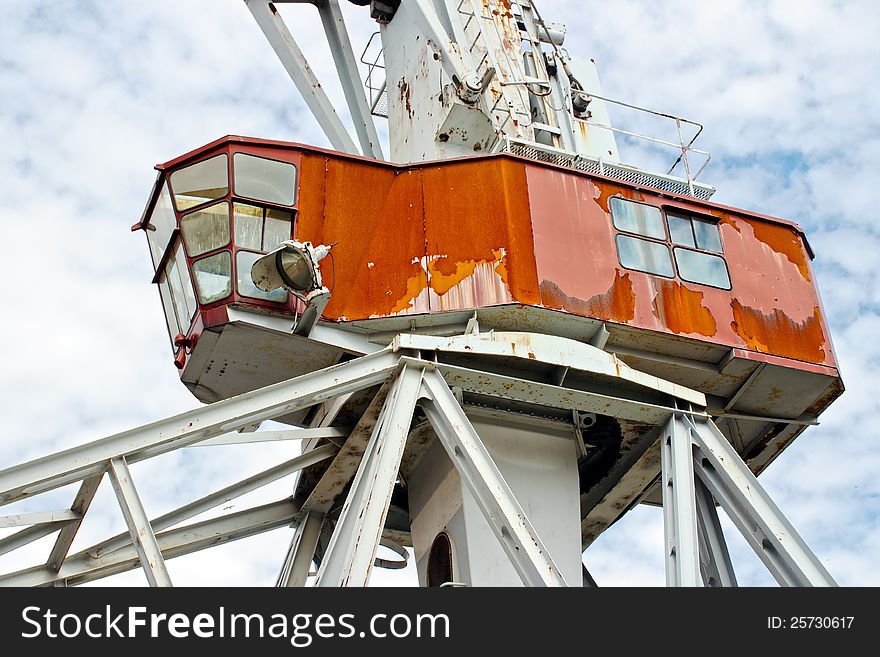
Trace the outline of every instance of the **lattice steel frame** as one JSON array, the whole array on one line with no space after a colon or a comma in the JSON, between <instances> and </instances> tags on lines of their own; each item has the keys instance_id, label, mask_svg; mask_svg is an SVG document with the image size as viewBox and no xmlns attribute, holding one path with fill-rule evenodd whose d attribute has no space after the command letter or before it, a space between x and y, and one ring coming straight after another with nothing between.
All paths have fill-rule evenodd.
<instances>
[{"instance_id":1,"label":"lattice steel frame","mask_svg":"<svg viewBox=\"0 0 880 657\"><path fill-rule=\"evenodd\" d=\"M704 411L692 403L700 394L620 366L618 375L667 395L678 390L675 408L519 379L512 381L485 369L470 369L438 363L430 351L463 349L475 355L512 356L520 337L539 355L561 354L574 343L584 368L600 373L612 356L595 347L541 334L509 334L513 339L482 341L475 335L446 338L403 335L381 351L103 439L0 471L0 507L77 481L81 485L69 509L0 517L0 527L26 527L0 540L0 554L19 549L48 534L59 533L46 561L41 565L0 576L0 585L59 585L83 583L142 566L151 586L171 586L164 560L285 526L297 525L277 582L281 586L305 585L329 504L343 489L328 489L298 509L291 498L179 527L184 521L325 459L352 461L352 451L315 441L304 454L210 494L150 521L128 466L181 448L270 440L298 440L347 435L341 430L330 426L241 434L256 424L385 383L348 439L370 434L317 574L317 586L365 586L369 581L415 409L420 406L523 583L534 586L582 585L566 581L474 428L449 384L490 396L528 399L531 394L571 410L614 409L612 414L664 426L660 441L666 541L667 583L672 586L737 585L715 509L716 499L782 585L836 585L833 580ZM109 475L129 531L69 556L68 551L105 473Z\"/></svg>"}]
</instances>

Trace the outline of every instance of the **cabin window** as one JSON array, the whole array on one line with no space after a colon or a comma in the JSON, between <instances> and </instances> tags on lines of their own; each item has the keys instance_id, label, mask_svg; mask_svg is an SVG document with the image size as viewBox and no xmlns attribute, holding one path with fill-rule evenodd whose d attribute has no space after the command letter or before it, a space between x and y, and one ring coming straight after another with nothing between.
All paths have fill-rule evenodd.
<instances>
[{"instance_id":1,"label":"cabin window","mask_svg":"<svg viewBox=\"0 0 880 657\"><path fill-rule=\"evenodd\" d=\"M717 253L722 253L722 248L718 224L697 218L674 214L667 212L671 240L673 244L696 248Z\"/></svg>"},{"instance_id":2,"label":"cabin window","mask_svg":"<svg viewBox=\"0 0 880 657\"><path fill-rule=\"evenodd\" d=\"M676 264L680 277L687 281L725 289L731 288L727 267L724 259L718 256L678 247L674 247L674 251Z\"/></svg>"},{"instance_id":3,"label":"cabin window","mask_svg":"<svg viewBox=\"0 0 880 657\"><path fill-rule=\"evenodd\" d=\"M279 288L270 292L266 292L256 287L251 276L251 269L253 265L263 254L254 252L244 251L238 251L236 255L236 269L237 287L238 293L244 296L256 299L282 303L286 302L288 298L288 292L283 288Z\"/></svg>"},{"instance_id":4,"label":"cabin window","mask_svg":"<svg viewBox=\"0 0 880 657\"><path fill-rule=\"evenodd\" d=\"M665 241L666 235L661 210L657 207L641 203L630 201L621 197L612 197L610 203L612 216L615 227L619 230Z\"/></svg>"},{"instance_id":5,"label":"cabin window","mask_svg":"<svg viewBox=\"0 0 880 657\"><path fill-rule=\"evenodd\" d=\"M667 211L667 218L675 262L679 277L686 281L726 289L731 288L728 270L724 259L718 255L723 251L718 223L695 217Z\"/></svg>"},{"instance_id":6,"label":"cabin window","mask_svg":"<svg viewBox=\"0 0 880 657\"><path fill-rule=\"evenodd\" d=\"M229 202L221 202L190 213L181 217L181 229L189 256L194 257L225 246L230 243Z\"/></svg>"},{"instance_id":7,"label":"cabin window","mask_svg":"<svg viewBox=\"0 0 880 657\"><path fill-rule=\"evenodd\" d=\"M176 220L167 184L165 184L159 196L148 221L145 227L153 263L154 269L158 267L165 250L168 246L171 235L176 226Z\"/></svg>"},{"instance_id":8,"label":"cabin window","mask_svg":"<svg viewBox=\"0 0 880 657\"><path fill-rule=\"evenodd\" d=\"M280 243L291 239L292 231L292 213L286 211L264 208L235 202L233 214L235 241L236 246L249 251L239 251L236 255L236 279L238 294L252 298L283 303L289 298L286 290L280 288L271 292L264 292L255 286L251 277L251 266L263 254L277 247Z\"/></svg>"},{"instance_id":9,"label":"cabin window","mask_svg":"<svg viewBox=\"0 0 880 657\"><path fill-rule=\"evenodd\" d=\"M197 307L192 283L182 245L178 239L173 247L175 256L167 259L163 273L159 280L159 288L171 340L179 333L186 334Z\"/></svg>"},{"instance_id":10,"label":"cabin window","mask_svg":"<svg viewBox=\"0 0 880 657\"><path fill-rule=\"evenodd\" d=\"M201 304L208 304L222 299L230 295L232 290L232 260L230 251L223 251L193 262L193 271L199 298Z\"/></svg>"},{"instance_id":11,"label":"cabin window","mask_svg":"<svg viewBox=\"0 0 880 657\"><path fill-rule=\"evenodd\" d=\"M229 192L228 169L228 160L226 154L222 154L178 170L171 174L170 179L171 186L174 196L174 201L178 211L182 211L225 196Z\"/></svg>"},{"instance_id":12,"label":"cabin window","mask_svg":"<svg viewBox=\"0 0 880 657\"><path fill-rule=\"evenodd\" d=\"M170 289L167 277L163 272L158 284L169 335L172 341L176 335L183 332L172 304Z\"/></svg>"},{"instance_id":13,"label":"cabin window","mask_svg":"<svg viewBox=\"0 0 880 657\"><path fill-rule=\"evenodd\" d=\"M242 153L235 153L233 157L235 195L284 206L290 206L294 205L296 186L296 168L293 164Z\"/></svg>"},{"instance_id":14,"label":"cabin window","mask_svg":"<svg viewBox=\"0 0 880 657\"><path fill-rule=\"evenodd\" d=\"M267 252L278 246L282 242L291 239L292 229L292 216L290 212L269 209L243 204L237 202L234 206L234 222L235 242L237 247Z\"/></svg>"},{"instance_id":15,"label":"cabin window","mask_svg":"<svg viewBox=\"0 0 880 657\"><path fill-rule=\"evenodd\" d=\"M620 261L623 266L627 268L671 278L674 274L668 248L665 244L648 240L641 239L619 234L617 238L617 244Z\"/></svg>"},{"instance_id":16,"label":"cabin window","mask_svg":"<svg viewBox=\"0 0 880 657\"><path fill-rule=\"evenodd\" d=\"M718 222L673 211L665 212L665 220L660 208L618 197L611 197L610 204L613 224L620 232L616 237L619 259L622 267L665 277L678 277L685 281L730 290L731 284L727 264L722 256L723 250Z\"/></svg>"}]
</instances>

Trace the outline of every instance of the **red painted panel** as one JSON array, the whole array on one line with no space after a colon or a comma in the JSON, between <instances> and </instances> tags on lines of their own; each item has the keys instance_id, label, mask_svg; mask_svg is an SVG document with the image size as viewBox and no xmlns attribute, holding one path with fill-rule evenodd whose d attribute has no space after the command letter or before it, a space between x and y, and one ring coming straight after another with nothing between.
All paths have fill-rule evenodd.
<instances>
[{"instance_id":1,"label":"red painted panel","mask_svg":"<svg viewBox=\"0 0 880 657\"><path fill-rule=\"evenodd\" d=\"M813 363L832 366L836 365L809 265L808 251L800 233L788 225L706 207L692 201L682 203L656 194L540 166L528 166L527 174L542 304L552 308L642 328L681 335ZM615 233L608 207L608 198L617 194L654 205L714 216L720 223L722 242L733 288L729 291L624 269L619 263L614 237Z\"/></svg>"}]
</instances>

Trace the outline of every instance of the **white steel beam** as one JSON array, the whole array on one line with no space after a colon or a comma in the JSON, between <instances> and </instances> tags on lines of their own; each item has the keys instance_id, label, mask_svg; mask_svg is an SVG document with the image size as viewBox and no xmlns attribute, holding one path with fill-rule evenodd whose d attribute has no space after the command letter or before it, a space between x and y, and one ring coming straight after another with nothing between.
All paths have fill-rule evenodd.
<instances>
[{"instance_id":1,"label":"white steel beam","mask_svg":"<svg viewBox=\"0 0 880 657\"><path fill-rule=\"evenodd\" d=\"M678 415L674 414L668 421L660 440L662 476L662 498L664 517L666 580L669 587L696 587L700 585L699 553L694 474L691 443L687 427Z\"/></svg>"},{"instance_id":2,"label":"white steel beam","mask_svg":"<svg viewBox=\"0 0 880 657\"><path fill-rule=\"evenodd\" d=\"M357 471L367 445L375 429L379 416L387 398L389 383L385 382L373 398L340 450L309 494L303 505L303 511L317 511L323 513L328 512L339 494L343 491Z\"/></svg>"},{"instance_id":3,"label":"white steel beam","mask_svg":"<svg viewBox=\"0 0 880 657\"><path fill-rule=\"evenodd\" d=\"M325 518L324 513L306 513L296 529L277 583L278 587L305 587Z\"/></svg>"},{"instance_id":4,"label":"white steel beam","mask_svg":"<svg viewBox=\"0 0 880 657\"><path fill-rule=\"evenodd\" d=\"M42 538L55 532L67 525L73 521L67 520L43 523L23 529L0 540L0 555L8 553Z\"/></svg>"},{"instance_id":5,"label":"white steel beam","mask_svg":"<svg viewBox=\"0 0 880 657\"><path fill-rule=\"evenodd\" d=\"M465 484L473 496L492 530L524 584L528 586L568 586L557 566L471 423L443 378L435 369L424 373L423 395L420 404Z\"/></svg>"},{"instance_id":6,"label":"white steel beam","mask_svg":"<svg viewBox=\"0 0 880 657\"><path fill-rule=\"evenodd\" d=\"M47 566L58 570L66 557L91 503L103 479L104 474L103 472L84 479L71 506L71 510L79 515L79 519L75 522L65 526L59 534L47 560Z\"/></svg>"},{"instance_id":7,"label":"white steel beam","mask_svg":"<svg viewBox=\"0 0 880 657\"><path fill-rule=\"evenodd\" d=\"M697 449L694 458L696 473L779 583L786 586L837 586L835 581L773 501L742 459L711 420L700 422L684 418L690 429L691 438Z\"/></svg>"},{"instance_id":8,"label":"white steel beam","mask_svg":"<svg viewBox=\"0 0 880 657\"><path fill-rule=\"evenodd\" d=\"M319 430L331 427L350 398L353 393L349 392L326 401L314 409L310 423L311 428ZM312 449L320 443L319 438L310 438L302 444L302 451L305 452Z\"/></svg>"},{"instance_id":9,"label":"white steel beam","mask_svg":"<svg viewBox=\"0 0 880 657\"><path fill-rule=\"evenodd\" d=\"M284 441L300 441L324 438L343 438L348 435L347 431L333 427L303 428L284 430L247 432L246 433L234 432L215 437L192 445L194 447L201 447L223 445L232 445Z\"/></svg>"},{"instance_id":10,"label":"white steel beam","mask_svg":"<svg viewBox=\"0 0 880 657\"><path fill-rule=\"evenodd\" d=\"M306 58L275 8L269 0L245 0L245 3L307 105L332 145L334 149L355 155L359 154L357 147L326 94Z\"/></svg>"},{"instance_id":11,"label":"white steel beam","mask_svg":"<svg viewBox=\"0 0 880 657\"><path fill-rule=\"evenodd\" d=\"M399 356L384 350L379 352L192 410L179 415L0 471L0 506L34 494L47 491L104 471L110 459L120 457L131 463L227 433L260 421L271 419L315 404L330 398L370 386L385 380L398 365Z\"/></svg>"},{"instance_id":12,"label":"white steel beam","mask_svg":"<svg viewBox=\"0 0 880 657\"><path fill-rule=\"evenodd\" d=\"M576 410L587 413L595 413L645 423L662 424L676 408L637 399L630 399L574 389L471 369L439 363L437 367L450 387L458 387L465 391L474 392L516 401L538 403L544 406ZM690 411L693 415L709 417L698 411Z\"/></svg>"},{"instance_id":13,"label":"white steel beam","mask_svg":"<svg viewBox=\"0 0 880 657\"><path fill-rule=\"evenodd\" d=\"M391 387L381 415L366 449L319 569L315 586L367 586L381 537L393 490L411 425L416 402L420 394L423 369L417 366L407 365L402 369Z\"/></svg>"},{"instance_id":14,"label":"white steel beam","mask_svg":"<svg viewBox=\"0 0 880 657\"><path fill-rule=\"evenodd\" d=\"M558 336L511 331L494 331L496 332L441 337L418 334L400 334L392 341L392 348L414 351L435 351L441 354L453 354L510 359L527 365L538 362L569 368L572 374L579 372L587 376L596 377L598 382L622 380L652 394L660 393L704 408L707 403L705 394L632 368L612 354L589 344Z\"/></svg>"},{"instance_id":15,"label":"white steel beam","mask_svg":"<svg viewBox=\"0 0 880 657\"><path fill-rule=\"evenodd\" d=\"M359 72L358 62L354 53L341 9L337 0L318 0L317 5L341 84L360 144L362 153L366 156L378 159L384 159L377 131Z\"/></svg>"},{"instance_id":16,"label":"white steel beam","mask_svg":"<svg viewBox=\"0 0 880 657\"><path fill-rule=\"evenodd\" d=\"M704 585L708 587L737 587L734 570L712 495L701 480L697 478L695 482L696 490L697 515L700 535L700 567Z\"/></svg>"},{"instance_id":17,"label":"white steel beam","mask_svg":"<svg viewBox=\"0 0 880 657\"><path fill-rule=\"evenodd\" d=\"M45 512L39 512L16 514L0 517L0 528L8 528L25 526L62 521L74 521L79 519L80 515L70 509L63 509Z\"/></svg>"},{"instance_id":18,"label":"white steel beam","mask_svg":"<svg viewBox=\"0 0 880 657\"><path fill-rule=\"evenodd\" d=\"M297 512L290 498L158 534L156 538L164 558L169 559L289 525ZM69 585L77 585L134 569L140 565L139 556L133 545L96 558L85 552L70 556L58 572L45 566L39 566L0 576L0 586L45 586L65 581Z\"/></svg>"},{"instance_id":19,"label":"white steel beam","mask_svg":"<svg viewBox=\"0 0 880 657\"><path fill-rule=\"evenodd\" d=\"M334 445L324 445L250 477L203 497L157 518L150 523L154 532L165 530L182 522L271 483L330 457L338 451ZM90 554L100 556L124 547L130 543L129 534L120 534L85 550Z\"/></svg>"},{"instance_id":20,"label":"white steel beam","mask_svg":"<svg viewBox=\"0 0 880 657\"><path fill-rule=\"evenodd\" d=\"M129 528L130 534L150 586L155 587L171 587L172 583L164 562L162 553L138 494L125 459L120 457L111 459L109 470L110 479L124 517Z\"/></svg>"}]
</instances>

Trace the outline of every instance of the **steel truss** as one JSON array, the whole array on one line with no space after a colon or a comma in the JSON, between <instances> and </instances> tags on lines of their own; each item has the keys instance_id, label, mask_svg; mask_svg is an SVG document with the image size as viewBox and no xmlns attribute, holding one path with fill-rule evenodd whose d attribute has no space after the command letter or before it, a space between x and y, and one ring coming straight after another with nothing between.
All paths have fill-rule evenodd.
<instances>
[{"instance_id":1,"label":"steel truss","mask_svg":"<svg viewBox=\"0 0 880 657\"><path fill-rule=\"evenodd\" d=\"M0 584L16 586L75 585L141 567L152 587L172 585L164 560L282 527L296 527L277 582L279 586L305 586L322 530L333 529L314 582L318 586L366 586L383 539L384 523L416 408L421 408L523 583L532 586L582 585L566 581L471 423L453 387L512 402L540 397L543 404L584 412L601 412L665 427L660 439L668 585L678 586L736 586L736 581L715 508L717 500L781 585L835 585L833 580L701 407L702 394L630 369L599 348L561 338L534 334L469 334L454 338L401 335L381 351L128 431L0 471L0 507L77 481L81 485L69 509L0 517L0 527L26 527L0 540L0 554L25 547L37 539L57 532L55 543L44 564L0 576ZM176 450L263 440L307 440L305 453L151 520L142 503L128 465ZM673 400L667 405L499 375L486 366L480 355L543 362L629 382ZM183 522L326 458L333 461L304 504L296 506L292 498L182 526ZM332 412L319 427L242 434L261 422L328 401L336 413L351 393L382 384L357 426L347 432L331 426ZM106 472L129 530L69 556L69 550ZM437 355L451 353L472 355L475 370L443 363ZM327 514L346 486L351 481L340 515L334 519ZM348 436L341 447L315 440Z\"/></svg>"}]
</instances>

